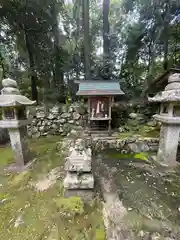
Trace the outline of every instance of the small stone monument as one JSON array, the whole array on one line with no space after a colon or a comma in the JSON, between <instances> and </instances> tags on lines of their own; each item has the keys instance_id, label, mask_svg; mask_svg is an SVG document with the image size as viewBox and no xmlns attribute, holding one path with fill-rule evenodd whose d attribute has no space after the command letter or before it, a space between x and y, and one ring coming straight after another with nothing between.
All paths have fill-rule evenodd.
<instances>
[{"instance_id":1,"label":"small stone monument","mask_svg":"<svg viewBox=\"0 0 180 240\"><path fill-rule=\"evenodd\" d=\"M68 196L72 196L74 195L79 196L85 199L91 199L93 195L94 182L94 178L92 173L91 160L92 156L91 149L83 146L83 139L78 139L75 144L75 147L71 148L69 157L67 157L67 160L65 165L65 169L67 172L66 176L64 180L65 195Z\"/></svg>"},{"instance_id":2,"label":"small stone monument","mask_svg":"<svg viewBox=\"0 0 180 240\"><path fill-rule=\"evenodd\" d=\"M165 164L171 166L171 165L175 165L177 164L176 160L177 154L178 144L180 133L180 74L175 74L171 75L168 80L168 85L166 86L164 91L159 93L155 96L149 99L150 102L159 102L161 103L160 110L160 114L157 114L153 117L160 122L161 122L160 139L158 153L158 160Z\"/></svg>"},{"instance_id":3,"label":"small stone monument","mask_svg":"<svg viewBox=\"0 0 180 240\"><path fill-rule=\"evenodd\" d=\"M14 167L18 169L22 168L29 162L31 154L30 153L27 142L27 131L26 126L31 123L32 119L27 117L26 107L32 105L36 103L36 101L32 101L27 98L27 97L21 95L17 85L16 81L9 79L4 79L2 82L3 89L1 90L0 101L0 106L2 109L2 119L0 122L0 127L3 128L7 128L9 133L11 144L11 145L16 163Z\"/></svg>"}]
</instances>

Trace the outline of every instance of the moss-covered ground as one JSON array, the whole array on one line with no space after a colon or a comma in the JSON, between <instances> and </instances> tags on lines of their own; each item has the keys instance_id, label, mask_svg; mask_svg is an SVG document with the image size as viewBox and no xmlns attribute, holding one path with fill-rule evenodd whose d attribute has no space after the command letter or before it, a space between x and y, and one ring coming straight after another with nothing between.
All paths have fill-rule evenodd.
<instances>
[{"instance_id":1,"label":"moss-covered ground","mask_svg":"<svg viewBox=\"0 0 180 240\"><path fill-rule=\"evenodd\" d=\"M125 159L123 160L128 159L126 160L131 159L132 159L139 161L144 161L149 162L149 157L150 157L152 153L150 152L143 152L127 154L124 154L115 149L108 149L103 152L103 156L107 159L117 160L118 159Z\"/></svg>"},{"instance_id":2,"label":"moss-covered ground","mask_svg":"<svg viewBox=\"0 0 180 240\"><path fill-rule=\"evenodd\" d=\"M180 177L179 172L180 168L179 166L173 169L168 169L160 166L154 161L144 161L144 152L137 155L123 155L114 150L114 154L111 149L105 153L101 153L102 161L107 167L106 171L101 172L101 178L107 172L108 172L116 187L120 199L127 210L127 214L121 220L126 229L133 232L133 238L127 238L130 239L136 240L143 239L180 239Z\"/></svg>"},{"instance_id":3,"label":"moss-covered ground","mask_svg":"<svg viewBox=\"0 0 180 240\"><path fill-rule=\"evenodd\" d=\"M120 138L124 138L133 137L131 136L136 137L142 137L157 138L159 137L160 129L158 127L154 127L146 125L142 125L144 124L135 126L129 125L127 125L127 127L129 130L129 131L118 134L120 135Z\"/></svg>"},{"instance_id":4,"label":"moss-covered ground","mask_svg":"<svg viewBox=\"0 0 180 240\"><path fill-rule=\"evenodd\" d=\"M71 240L69 239L78 240L84 239L91 240L101 240L105 239L104 227L101 213L102 211L101 201L98 197L87 205L82 202L80 198L74 197L67 199L63 197L63 190L62 181L64 174L63 165L64 167L64 158L59 149L57 151L57 141L61 141L58 137L43 138L38 140L30 140L30 149L35 152L37 159L32 169L18 174L2 173L0 175L0 239L5 240ZM35 187L35 183L48 176L49 171L50 172L57 167L59 174L55 182L43 191L38 191ZM13 162L11 150L9 146L0 147L0 166Z\"/></svg>"}]
</instances>

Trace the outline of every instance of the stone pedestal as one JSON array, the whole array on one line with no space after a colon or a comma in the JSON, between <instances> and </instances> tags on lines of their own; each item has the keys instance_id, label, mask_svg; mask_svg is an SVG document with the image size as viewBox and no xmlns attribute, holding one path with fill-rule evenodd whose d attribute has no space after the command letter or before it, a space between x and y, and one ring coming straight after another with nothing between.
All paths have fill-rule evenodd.
<instances>
[{"instance_id":1,"label":"stone pedestal","mask_svg":"<svg viewBox=\"0 0 180 240\"><path fill-rule=\"evenodd\" d=\"M25 127L21 127L19 128L9 129L9 134L11 142L11 145L15 161L16 161L17 166L23 166L29 162L30 159L31 161L31 155L30 151L28 147L27 139L27 135Z\"/></svg>"},{"instance_id":2,"label":"stone pedestal","mask_svg":"<svg viewBox=\"0 0 180 240\"><path fill-rule=\"evenodd\" d=\"M69 156L65 164L65 169L67 172L64 182L65 196L67 197L74 196L78 196L86 200L93 197L94 179L92 172L91 163L91 150L90 148L81 150L74 148L72 148Z\"/></svg>"},{"instance_id":3,"label":"stone pedestal","mask_svg":"<svg viewBox=\"0 0 180 240\"><path fill-rule=\"evenodd\" d=\"M68 172L64 180L64 187L68 189L93 189L94 187L94 179L92 173L83 173L79 174L76 172Z\"/></svg>"},{"instance_id":4,"label":"stone pedestal","mask_svg":"<svg viewBox=\"0 0 180 240\"><path fill-rule=\"evenodd\" d=\"M178 125L171 125L165 124L163 123L161 127L160 136L159 146L158 153L158 157L157 155L158 160L168 165L176 165L177 152L178 146L178 142L180 134L180 126Z\"/></svg>"},{"instance_id":5,"label":"stone pedestal","mask_svg":"<svg viewBox=\"0 0 180 240\"><path fill-rule=\"evenodd\" d=\"M65 166L65 170L71 172L91 172L91 150L89 147L86 151L82 151L78 152L75 150L73 150L70 154L70 155L67 159Z\"/></svg>"}]
</instances>

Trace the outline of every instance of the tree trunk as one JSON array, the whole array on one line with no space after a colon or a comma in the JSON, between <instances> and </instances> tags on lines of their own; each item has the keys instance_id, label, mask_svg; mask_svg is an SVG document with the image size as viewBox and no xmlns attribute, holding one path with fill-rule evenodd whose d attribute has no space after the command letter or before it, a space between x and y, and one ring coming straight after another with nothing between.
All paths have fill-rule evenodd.
<instances>
[{"instance_id":1,"label":"tree trunk","mask_svg":"<svg viewBox=\"0 0 180 240\"><path fill-rule=\"evenodd\" d=\"M151 82L153 78L153 73L155 62L156 54L156 50L157 44L163 31L164 27L165 26L161 26L159 29L158 33L157 33L155 41L154 40L153 45L150 46L152 46L150 59L149 70L147 78L145 84L146 84L145 88L148 87Z\"/></svg>"},{"instance_id":2,"label":"tree trunk","mask_svg":"<svg viewBox=\"0 0 180 240\"><path fill-rule=\"evenodd\" d=\"M80 52L81 52L78 47L78 42L81 36L81 31L80 33L81 25L81 18L82 18L80 14L80 10L82 6L82 1L80 0L76 0L74 4L75 8L76 9L74 13L74 17L76 21L76 25L75 38L75 43L76 41L75 47L76 45L74 53L73 62L75 70L76 75L76 79L79 79L80 75L81 56Z\"/></svg>"},{"instance_id":3,"label":"tree trunk","mask_svg":"<svg viewBox=\"0 0 180 240\"><path fill-rule=\"evenodd\" d=\"M164 70L166 71L168 68L168 54L169 38L169 31L170 15L170 10L169 1L167 1L166 4L166 15L164 27Z\"/></svg>"},{"instance_id":4,"label":"tree trunk","mask_svg":"<svg viewBox=\"0 0 180 240\"><path fill-rule=\"evenodd\" d=\"M154 41L153 44L151 51L151 61L150 61L148 74L146 79L144 89L147 89L148 87L151 83L153 78L153 74L155 62L156 52L156 46L159 40L162 35L162 33L166 34L164 35L165 39L164 44L164 70L166 70L168 66L168 31L170 20L170 5L169 0L166 1L166 6L165 15L163 19L161 21L161 25L158 30L158 32ZM144 92L143 90L143 94L144 96Z\"/></svg>"},{"instance_id":5,"label":"tree trunk","mask_svg":"<svg viewBox=\"0 0 180 240\"><path fill-rule=\"evenodd\" d=\"M29 38L28 32L27 31L25 27L24 31L25 35L26 46L29 58L29 63L31 74L31 88L32 100L33 100L37 101L38 104L38 97L37 82L37 73L35 71L35 63L34 58L33 51L30 39Z\"/></svg>"},{"instance_id":6,"label":"tree trunk","mask_svg":"<svg viewBox=\"0 0 180 240\"><path fill-rule=\"evenodd\" d=\"M166 71L168 68L168 41L169 43L168 38L166 38L164 44L164 70Z\"/></svg>"},{"instance_id":7,"label":"tree trunk","mask_svg":"<svg viewBox=\"0 0 180 240\"><path fill-rule=\"evenodd\" d=\"M52 7L51 5L52 24L52 28L54 40L54 63L53 78L53 82L54 88L59 90L59 95L58 100L63 103L65 102L65 92L64 81L64 77L63 66L64 68L63 59L62 52L63 52L62 48L60 46L60 34L58 24L58 15L59 13L58 8L58 4L56 0L53 0Z\"/></svg>"},{"instance_id":8,"label":"tree trunk","mask_svg":"<svg viewBox=\"0 0 180 240\"><path fill-rule=\"evenodd\" d=\"M103 44L104 60L104 71L105 77L109 78L109 73L110 65L109 67L110 57L110 48L109 31L109 12L110 4L110 0L103 0Z\"/></svg>"},{"instance_id":9,"label":"tree trunk","mask_svg":"<svg viewBox=\"0 0 180 240\"><path fill-rule=\"evenodd\" d=\"M1 53L0 54L0 63L2 70L2 79L6 78L6 68L4 63L4 59Z\"/></svg>"},{"instance_id":10,"label":"tree trunk","mask_svg":"<svg viewBox=\"0 0 180 240\"><path fill-rule=\"evenodd\" d=\"M83 22L84 38L84 63L85 75L85 79L88 80L89 80L91 76L90 71L90 46L89 29L89 0L84 0L82 1L83 5Z\"/></svg>"}]
</instances>

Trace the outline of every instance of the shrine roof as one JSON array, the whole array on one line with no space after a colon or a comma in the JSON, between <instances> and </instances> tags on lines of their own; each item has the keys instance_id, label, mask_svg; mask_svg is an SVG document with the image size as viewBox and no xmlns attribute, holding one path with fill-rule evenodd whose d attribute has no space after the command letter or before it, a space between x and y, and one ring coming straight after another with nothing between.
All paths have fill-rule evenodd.
<instances>
[{"instance_id":1,"label":"shrine roof","mask_svg":"<svg viewBox=\"0 0 180 240\"><path fill-rule=\"evenodd\" d=\"M118 81L116 81L110 80L112 81L106 80L85 80L83 81L79 81L79 90L76 95L81 96L95 96L100 95L98 96L107 95L112 95L110 96L117 95L124 95L124 92L121 90L120 85Z\"/></svg>"}]
</instances>

